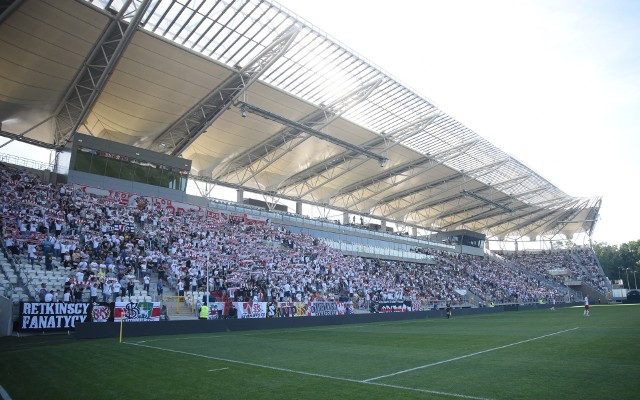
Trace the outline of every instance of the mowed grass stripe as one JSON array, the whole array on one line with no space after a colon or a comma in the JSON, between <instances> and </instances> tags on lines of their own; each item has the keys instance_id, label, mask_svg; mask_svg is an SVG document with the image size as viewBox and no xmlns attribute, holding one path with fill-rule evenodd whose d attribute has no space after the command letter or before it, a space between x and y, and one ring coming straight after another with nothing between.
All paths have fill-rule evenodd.
<instances>
[{"instance_id":1,"label":"mowed grass stripe","mask_svg":"<svg viewBox=\"0 0 640 400\"><path fill-rule=\"evenodd\" d=\"M169 352L184 355L235 364L239 364L254 367L307 376L332 380L338 380L358 384L362 384L386 387L396 389L435 394L448 397L481 400L492 400L486 398L454 393L450 393L425 389L414 388L380 383L357 380L320 374L294 370L242 361L216 357L164 348L138 343L125 343L133 346L137 346L156 350ZM216 370L221 370L225 368L220 368Z\"/></svg>"},{"instance_id":2,"label":"mowed grass stripe","mask_svg":"<svg viewBox=\"0 0 640 400\"><path fill-rule=\"evenodd\" d=\"M168 349L325 376L304 375L236 363L231 369L229 362L117 343L117 338L100 340L76 340L66 335L0 338L0 384L14 400L38 398L60 399L88 397L94 400L118 398L129 399L183 398L192 400L209 399L224 393L225 398L280 399L284 398L323 399L342 398L375 400L406 399L450 399L455 395L498 400L589 399L634 398L640 391L639 381L631 378L640 375L640 306L594 306L589 317L583 317L581 309L542 310L462 317L425 319L408 321L296 329L136 338L124 340ZM576 327L580 329L519 345L396 375L365 384L360 381L501 346Z\"/></svg>"},{"instance_id":3,"label":"mowed grass stripe","mask_svg":"<svg viewBox=\"0 0 640 400\"><path fill-rule=\"evenodd\" d=\"M174 343L168 344L163 340L163 348L170 348L182 351L230 359L255 362L262 365L271 365L294 370L301 370L321 375L340 376L355 380L361 380L423 365L433 363L523 340L528 340L534 335L542 335L550 333L547 326L523 329L519 318L514 330L512 318L485 317L482 322L485 326L466 318L448 321L421 320L397 325L374 324L354 330L317 329L311 330L275 330L253 335L238 333L213 335L208 339L202 336L195 336L193 341L182 337ZM567 328L565 321L560 328ZM473 328L466 327L471 321Z\"/></svg>"},{"instance_id":4,"label":"mowed grass stripe","mask_svg":"<svg viewBox=\"0 0 640 400\"><path fill-rule=\"evenodd\" d=\"M401 374L435 366L452 362L479 355L498 350L534 341L579 329L578 326L574 328L568 329L520 341L513 343L484 350L460 356L441 361L436 362L412 368L396 372L389 374L371 378L364 380L364 382L369 382L390 377Z\"/></svg>"}]
</instances>

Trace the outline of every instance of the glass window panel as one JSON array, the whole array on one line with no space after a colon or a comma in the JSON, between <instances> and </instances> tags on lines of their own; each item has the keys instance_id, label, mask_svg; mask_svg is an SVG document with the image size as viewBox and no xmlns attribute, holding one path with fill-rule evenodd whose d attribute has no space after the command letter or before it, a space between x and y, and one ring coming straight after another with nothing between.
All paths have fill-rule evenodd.
<instances>
[{"instance_id":1,"label":"glass window panel","mask_svg":"<svg viewBox=\"0 0 640 400\"><path fill-rule=\"evenodd\" d=\"M90 172L91 170L91 160L92 156L91 153L84 152L79 150L76 154L75 163L75 170L80 171L86 172Z\"/></svg>"},{"instance_id":2,"label":"glass window panel","mask_svg":"<svg viewBox=\"0 0 640 400\"><path fill-rule=\"evenodd\" d=\"M91 163L90 172L94 174L100 175L104 175L106 167L106 159L102 157L98 156L93 156L91 160Z\"/></svg>"},{"instance_id":3,"label":"glass window panel","mask_svg":"<svg viewBox=\"0 0 640 400\"><path fill-rule=\"evenodd\" d=\"M120 174L122 166L123 163L121 161L112 159L106 159L106 162L105 175L111 177L116 178L120 178Z\"/></svg>"},{"instance_id":4,"label":"glass window panel","mask_svg":"<svg viewBox=\"0 0 640 400\"><path fill-rule=\"evenodd\" d=\"M164 186L162 178L164 169L158 168L149 168L148 183L152 185L159 186Z\"/></svg>"}]
</instances>

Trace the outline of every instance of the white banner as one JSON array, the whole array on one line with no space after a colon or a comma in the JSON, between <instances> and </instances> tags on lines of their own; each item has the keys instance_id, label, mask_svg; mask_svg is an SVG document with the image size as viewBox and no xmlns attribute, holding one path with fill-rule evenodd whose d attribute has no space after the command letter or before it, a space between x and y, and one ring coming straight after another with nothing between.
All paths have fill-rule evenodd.
<instances>
[{"instance_id":1,"label":"white banner","mask_svg":"<svg viewBox=\"0 0 640 400\"><path fill-rule=\"evenodd\" d=\"M129 302L116 302L114 309L114 321L119 323L122 319L125 322L143 322L160 321L160 313L161 309L160 302L141 302L137 303Z\"/></svg>"},{"instance_id":2,"label":"white banner","mask_svg":"<svg viewBox=\"0 0 640 400\"><path fill-rule=\"evenodd\" d=\"M267 302L233 302L238 312L237 319L245 318L266 318L267 306Z\"/></svg>"}]
</instances>

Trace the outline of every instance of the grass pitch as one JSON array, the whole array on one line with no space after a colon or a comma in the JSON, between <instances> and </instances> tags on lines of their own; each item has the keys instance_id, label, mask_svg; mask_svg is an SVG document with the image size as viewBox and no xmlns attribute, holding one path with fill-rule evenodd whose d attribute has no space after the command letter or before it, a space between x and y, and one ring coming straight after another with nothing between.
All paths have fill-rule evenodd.
<instances>
[{"instance_id":1,"label":"grass pitch","mask_svg":"<svg viewBox=\"0 0 640 400\"><path fill-rule=\"evenodd\" d=\"M191 399L227 398L232 399L491 399L500 400L523 399L632 399L640 396L640 305L592 306L591 317L583 317L581 308L511 312L463 317L424 319L398 322L332 326L302 329L272 330L125 339L122 345L116 339L78 340L66 335L1 338L0 343L0 384L12 399Z\"/></svg>"}]
</instances>

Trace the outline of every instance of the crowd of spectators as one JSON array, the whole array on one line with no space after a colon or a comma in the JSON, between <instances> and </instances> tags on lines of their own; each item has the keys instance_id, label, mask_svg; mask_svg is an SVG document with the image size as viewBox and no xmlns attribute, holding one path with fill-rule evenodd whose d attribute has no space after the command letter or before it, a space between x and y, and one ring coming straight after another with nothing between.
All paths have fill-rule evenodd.
<instances>
[{"instance_id":1,"label":"crowd of spectators","mask_svg":"<svg viewBox=\"0 0 640 400\"><path fill-rule=\"evenodd\" d=\"M139 197L122 202L113 197L96 195L72 185L54 185L41 182L35 175L24 170L3 167L0 171L0 206L3 210L2 232L6 247L17 260L42 266L46 269L63 268L66 277L62 287L49 289L63 291L63 295L43 298L64 301L83 300L83 291L89 291L91 300L112 300L119 296L131 295L140 285L151 294L149 275L154 274L160 283L158 293L163 284L180 295L208 289L223 301L297 301L350 299L361 307L368 307L371 302L388 301L420 301L427 307L437 303L489 303L561 299L564 294L543 281L508 266L497 258L467 256L434 250L435 263L426 264L346 256L318 239L304 233L292 233L284 226L224 213L207 213L196 209L177 212ZM590 274L592 259L580 258L584 274Z\"/></svg>"},{"instance_id":2,"label":"crowd of spectators","mask_svg":"<svg viewBox=\"0 0 640 400\"><path fill-rule=\"evenodd\" d=\"M548 279L553 279L561 284L566 280L581 281L588 284L599 291L605 293L609 290L607 280L601 268L598 264L595 254L592 249L584 248L577 248L575 249L565 249L551 250L536 252L528 251L509 253L503 255L505 259L515 264L523 269L534 271Z\"/></svg>"}]
</instances>

